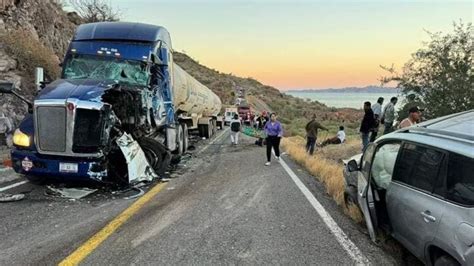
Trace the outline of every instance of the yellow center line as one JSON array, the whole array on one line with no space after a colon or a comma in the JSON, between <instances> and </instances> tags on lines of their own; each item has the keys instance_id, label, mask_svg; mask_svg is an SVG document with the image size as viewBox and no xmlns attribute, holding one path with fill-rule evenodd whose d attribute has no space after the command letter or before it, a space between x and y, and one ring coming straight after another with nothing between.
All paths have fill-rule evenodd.
<instances>
[{"instance_id":1,"label":"yellow center line","mask_svg":"<svg viewBox=\"0 0 474 266\"><path fill-rule=\"evenodd\" d=\"M110 222L102 229L90 238L72 253L57 265L63 266L68 265L77 265L81 262L88 256L98 247L111 235L120 227L132 216L136 213L148 202L158 193L166 186L166 183L159 183L146 193L125 210L119 215Z\"/></svg>"}]
</instances>

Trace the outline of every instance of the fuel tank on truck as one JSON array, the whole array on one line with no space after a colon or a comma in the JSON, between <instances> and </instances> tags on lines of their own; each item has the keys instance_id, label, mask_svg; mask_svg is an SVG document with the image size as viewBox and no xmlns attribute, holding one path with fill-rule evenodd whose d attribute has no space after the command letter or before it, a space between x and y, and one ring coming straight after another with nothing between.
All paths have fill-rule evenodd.
<instances>
[{"instance_id":1,"label":"fuel tank on truck","mask_svg":"<svg viewBox=\"0 0 474 266\"><path fill-rule=\"evenodd\" d=\"M217 116L221 109L222 104L220 98L208 88L199 82L180 67L177 64L173 63L174 93L174 100L177 110L186 112L188 115L195 114L199 116Z\"/></svg>"}]
</instances>

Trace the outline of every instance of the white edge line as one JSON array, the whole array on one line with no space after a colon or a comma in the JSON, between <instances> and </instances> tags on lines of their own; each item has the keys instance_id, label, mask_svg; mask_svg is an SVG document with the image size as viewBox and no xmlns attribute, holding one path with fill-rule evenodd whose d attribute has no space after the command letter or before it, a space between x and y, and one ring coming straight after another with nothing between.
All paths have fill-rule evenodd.
<instances>
[{"instance_id":1,"label":"white edge line","mask_svg":"<svg viewBox=\"0 0 474 266\"><path fill-rule=\"evenodd\" d=\"M347 236L330 215L324 208L320 203L298 177L284 161L280 156L280 162L282 166L292 179L323 220L332 233L335 235L336 239L355 262L359 265L369 265L370 261L365 257L359 249Z\"/></svg>"},{"instance_id":2,"label":"white edge line","mask_svg":"<svg viewBox=\"0 0 474 266\"><path fill-rule=\"evenodd\" d=\"M0 192L2 192L15 187L22 185L26 183L28 183L28 181L26 180L22 181L21 181L17 183L12 184L8 186L0 188Z\"/></svg>"}]
</instances>

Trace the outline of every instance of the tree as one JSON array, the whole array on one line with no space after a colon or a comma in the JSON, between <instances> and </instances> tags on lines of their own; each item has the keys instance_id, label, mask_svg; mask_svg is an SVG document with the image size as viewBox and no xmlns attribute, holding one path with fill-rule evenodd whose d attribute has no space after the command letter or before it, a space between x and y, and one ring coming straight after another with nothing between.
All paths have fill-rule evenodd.
<instances>
[{"instance_id":1,"label":"tree","mask_svg":"<svg viewBox=\"0 0 474 266\"><path fill-rule=\"evenodd\" d=\"M119 9L112 7L111 2L104 0L69 0L69 3L73 9L74 8L81 18L87 23L109 21L116 21L120 20L121 12Z\"/></svg>"},{"instance_id":2,"label":"tree","mask_svg":"<svg viewBox=\"0 0 474 266\"><path fill-rule=\"evenodd\" d=\"M472 58L473 47L472 24L470 23L465 25L461 22L453 24L454 32L444 35L441 33L428 33L430 36L430 42L424 43L424 47L415 52L402 69L402 73L398 73L393 67L381 67L390 73L389 77L382 78L381 83L396 82L398 87L406 97L405 104L403 110L407 109L415 104L418 104L425 109L424 116L428 118L432 118L463 111L474 109L474 91L473 84L474 80ZM402 114L406 117L407 114Z\"/></svg>"}]
</instances>

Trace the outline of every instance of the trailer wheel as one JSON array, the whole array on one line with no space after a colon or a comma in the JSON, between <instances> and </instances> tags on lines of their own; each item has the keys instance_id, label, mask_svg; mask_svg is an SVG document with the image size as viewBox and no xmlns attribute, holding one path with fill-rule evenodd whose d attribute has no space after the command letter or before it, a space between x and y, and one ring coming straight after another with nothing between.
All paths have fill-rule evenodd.
<instances>
[{"instance_id":1,"label":"trailer wheel","mask_svg":"<svg viewBox=\"0 0 474 266\"><path fill-rule=\"evenodd\" d=\"M173 151L173 154L182 155L184 152L184 141L183 143L184 136L183 129L182 125L178 125L177 128L177 138L176 136L177 143L177 147L175 151Z\"/></svg>"},{"instance_id":2,"label":"trailer wheel","mask_svg":"<svg viewBox=\"0 0 474 266\"><path fill-rule=\"evenodd\" d=\"M184 123L182 124L183 136L183 153L184 153L188 150L189 144L189 138L188 127L186 123Z\"/></svg>"},{"instance_id":3,"label":"trailer wheel","mask_svg":"<svg viewBox=\"0 0 474 266\"><path fill-rule=\"evenodd\" d=\"M155 172L159 175L163 175L168 167L170 159L170 156L163 145L159 142L151 138L143 137L138 140L138 142L143 151L148 162Z\"/></svg>"},{"instance_id":4,"label":"trailer wheel","mask_svg":"<svg viewBox=\"0 0 474 266\"><path fill-rule=\"evenodd\" d=\"M213 127L212 131L212 135L215 135L217 132L217 120L213 119L212 122Z\"/></svg>"}]
</instances>

